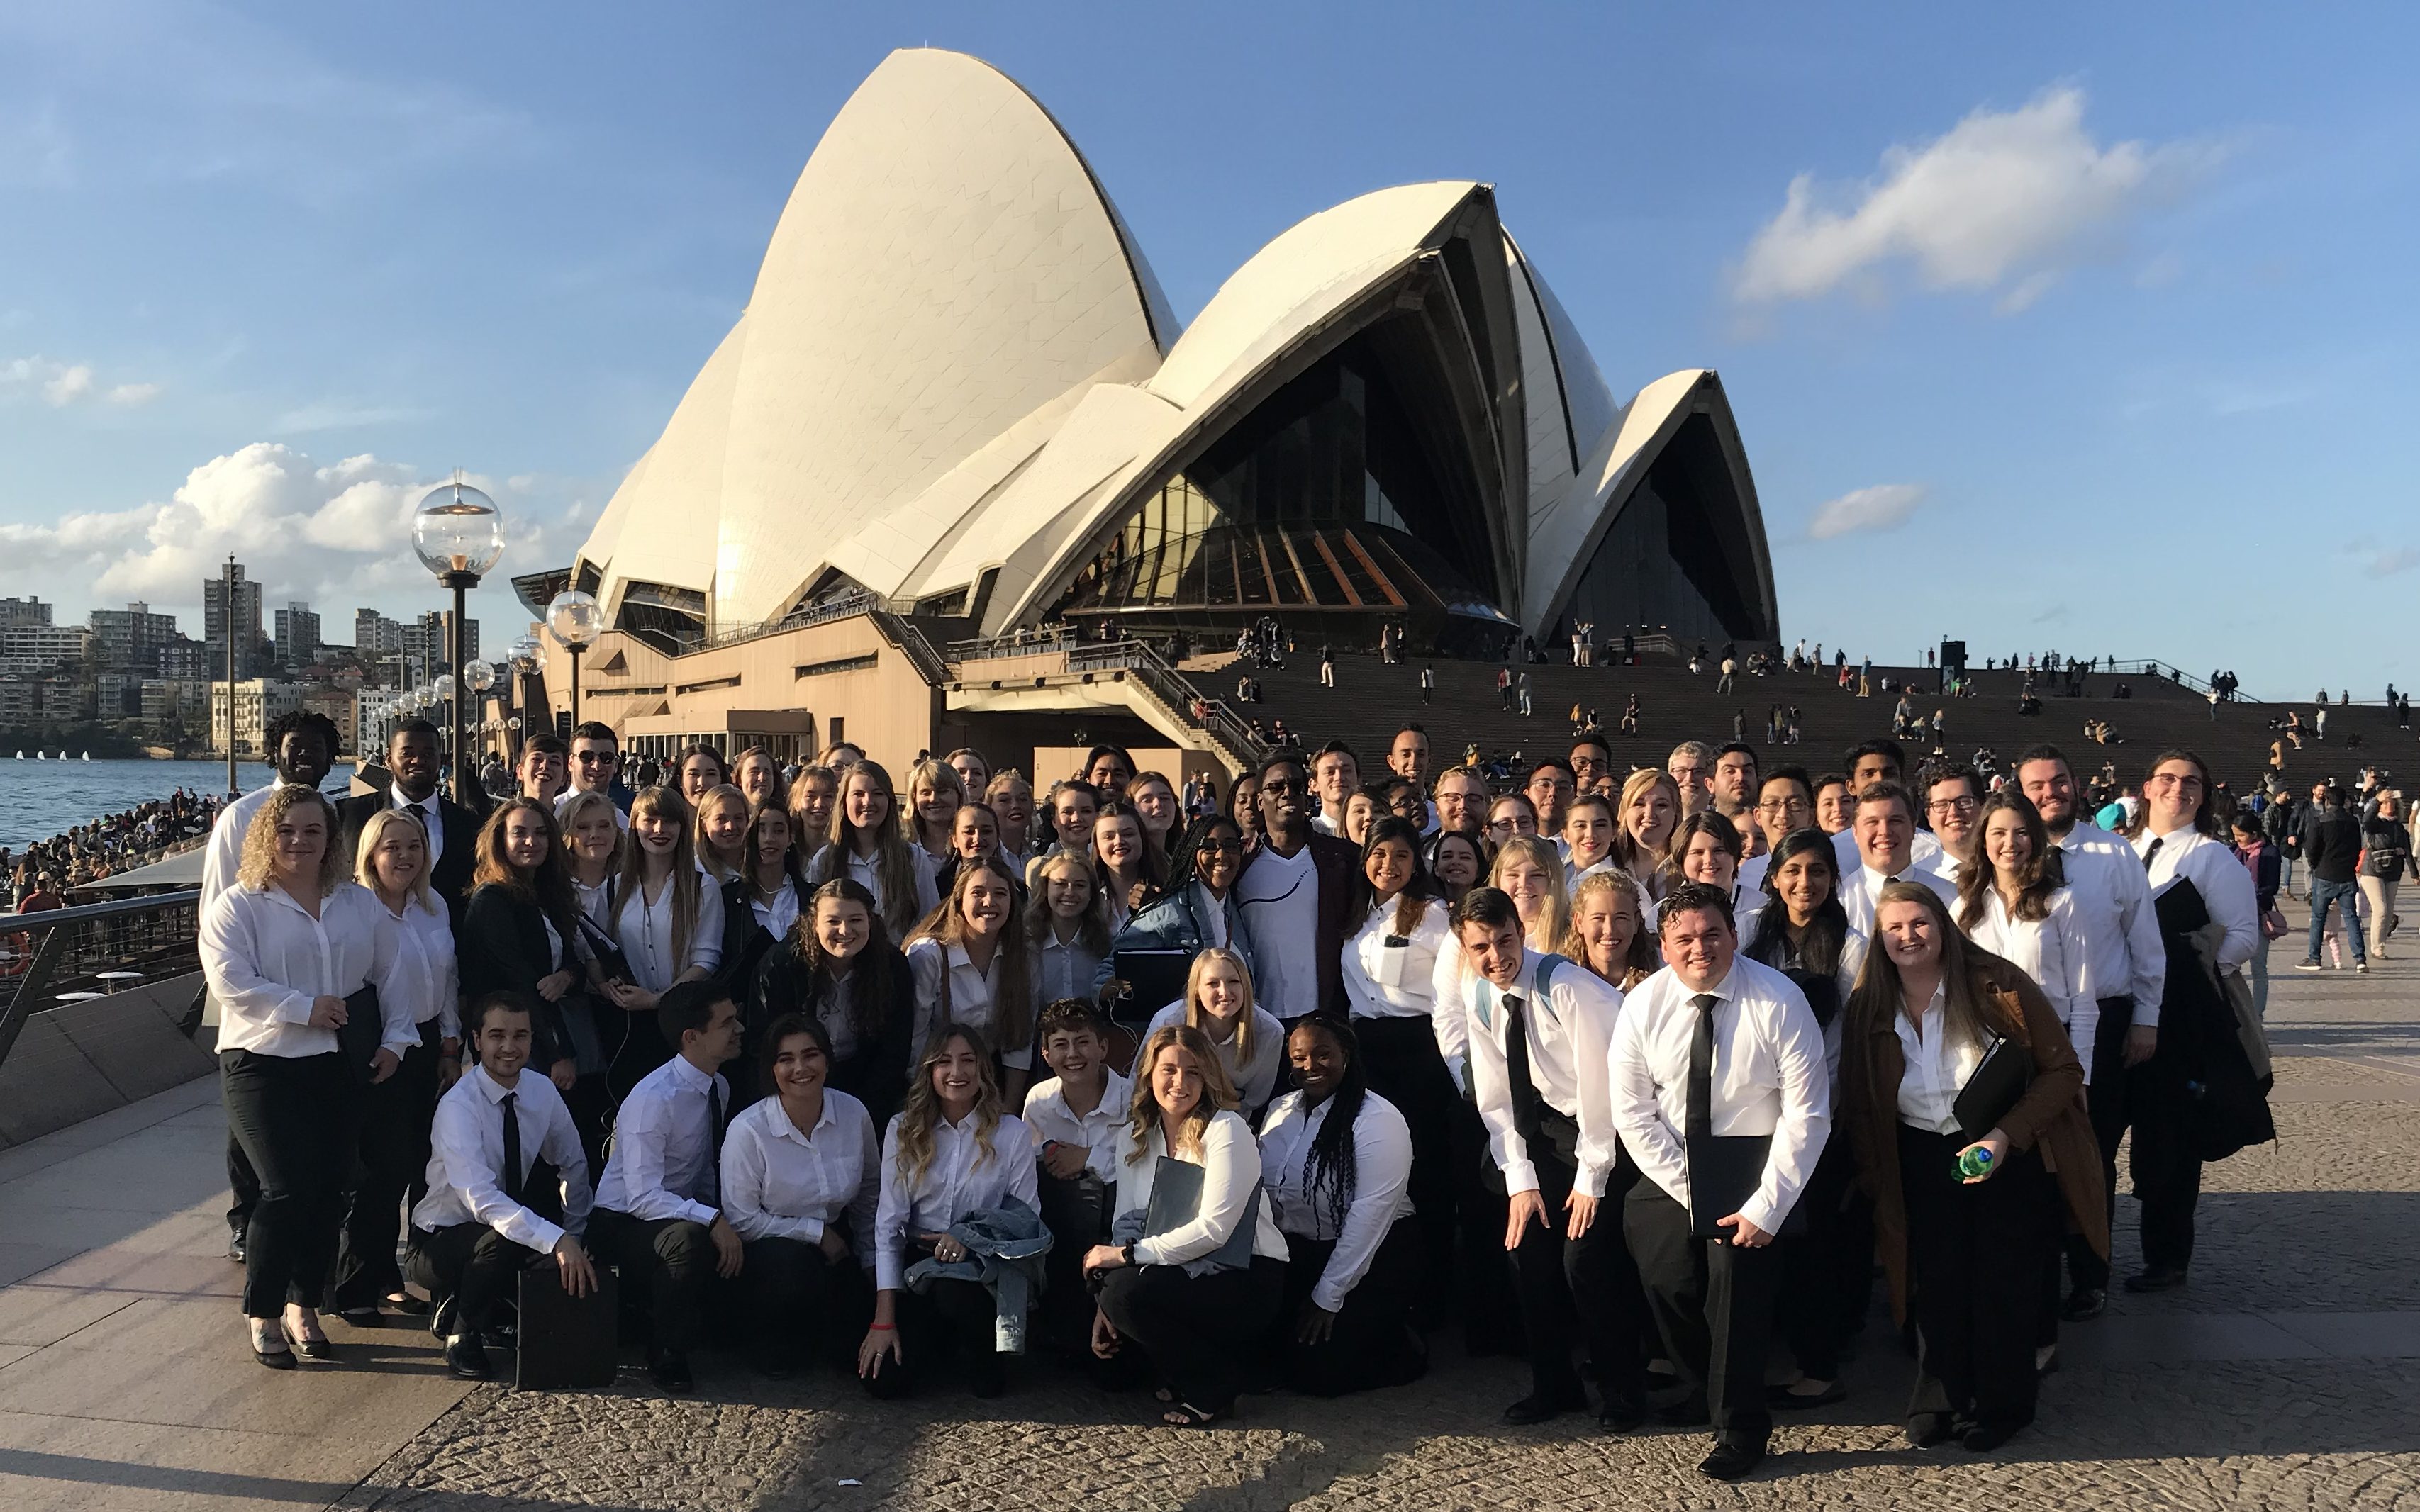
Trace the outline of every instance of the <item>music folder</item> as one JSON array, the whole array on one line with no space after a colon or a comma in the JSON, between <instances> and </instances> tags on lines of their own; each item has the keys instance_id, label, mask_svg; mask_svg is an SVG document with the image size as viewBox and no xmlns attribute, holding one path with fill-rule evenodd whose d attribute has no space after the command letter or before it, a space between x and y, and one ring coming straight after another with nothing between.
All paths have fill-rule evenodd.
<instances>
[{"instance_id":1,"label":"music folder","mask_svg":"<svg viewBox=\"0 0 2420 1512\"><path fill-rule=\"evenodd\" d=\"M1718 1220L1739 1211L1761 1185L1770 1152L1772 1135L1684 1136L1690 1195L1691 1233L1694 1237L1730 1239L1736 1230L1719 1226ZM1804 1233L1807 1224L1802 1202L1793 1204L1778 1230L1787 1236Z\"/></svg>"},{"instance_id":2,"label":"music folder","mask_svg":"<svg viewBox=\"0 0 2420 1512\"><path fill-rule=\"evenodd\" d=\"M574 1299L563 1289L559 1270L549 1260L523 1271L520 1275L515 1386L518 1390L599 1388L613 1385L618 1363L618 1301L616 1277L601 1263L594 1264L597 1285L588 1296Z\"/></svg>"}]
</instances>

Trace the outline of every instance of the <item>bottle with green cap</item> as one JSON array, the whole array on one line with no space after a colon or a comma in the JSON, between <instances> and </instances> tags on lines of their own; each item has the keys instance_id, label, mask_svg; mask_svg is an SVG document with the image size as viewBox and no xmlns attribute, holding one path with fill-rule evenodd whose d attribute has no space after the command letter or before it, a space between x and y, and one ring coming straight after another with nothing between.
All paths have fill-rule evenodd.
<instances>
[{"instance_id":1,"label":"bottle with green cap","mask_svg":"<svg viewBox=\"0 0 2420 1512\"><path fill-rule=\"evenodd\" d=\"M1990 1175L1994 1161L1991 1150L1987 1146L1978 1143L1965 1149L1957 1158L1956 1168L1961 1178L1967 1180L1978 1180Z\"/></svg>"}]
</instances>

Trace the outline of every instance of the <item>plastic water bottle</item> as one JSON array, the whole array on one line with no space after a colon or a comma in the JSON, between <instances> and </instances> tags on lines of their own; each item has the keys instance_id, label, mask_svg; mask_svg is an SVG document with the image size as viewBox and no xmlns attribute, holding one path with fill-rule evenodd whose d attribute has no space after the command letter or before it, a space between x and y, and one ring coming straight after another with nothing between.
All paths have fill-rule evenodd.
<instances>
[{"instance_id":1,"label":"plastic water bottle","mask_svg":"<svg viewBox=\"0 0 2420 1512\"><path fill-rule=\"evenodd\" d=\"M1969 1180L1977 1180L1989 1175L1993 1167L1993 1158L1990 1149L1979 1144L1968 1148L1958 1156L1956 1164L1958 1173L1962 1179Z\"/></svg>"}]
</instances>

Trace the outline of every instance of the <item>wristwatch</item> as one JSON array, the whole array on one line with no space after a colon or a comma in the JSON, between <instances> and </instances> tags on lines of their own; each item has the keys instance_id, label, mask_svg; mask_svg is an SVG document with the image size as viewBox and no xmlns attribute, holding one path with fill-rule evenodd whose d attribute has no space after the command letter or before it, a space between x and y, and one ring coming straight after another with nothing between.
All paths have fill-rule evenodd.
<instances>
[{"instance_id":1,"label":"wristwatch","mask_svg":"<svg viewBox=\"0 0 2420 1512\"><path fill-rule=\"evenodd\" d=\"M1125 1263L1130 1267L1136 1264L1135 1251L1137 1243L1133 1241L1129 1241L1121 1246L1121 1251Z\"/></svg>"}]
</instances>

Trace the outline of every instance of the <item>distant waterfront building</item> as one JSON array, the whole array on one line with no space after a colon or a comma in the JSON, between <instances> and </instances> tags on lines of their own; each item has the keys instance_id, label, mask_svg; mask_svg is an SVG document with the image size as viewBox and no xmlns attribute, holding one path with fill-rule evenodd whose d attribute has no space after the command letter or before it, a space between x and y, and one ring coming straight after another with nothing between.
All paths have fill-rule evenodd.
<instances>
[{"instance_id":1,"label":"distant waterfront building","mask_svg":"<svg viewBox=\"0 0 2420 1512\"><path fill-rule=\"evenodd\" d=\"M0 630L24 626L47 626L53 624L53 606L30 595L24 598L0 597Z\"/></svg>"},{"instance_id":2,"label":"distant waterfront building","mask_svg":"<svg viewBox=\"0 0 2420 1512\"><path fill-rule=\"evenodd\" d=\"M209 680L209 646L205 643L179 636L158 647L158 672L163 679L180 682L206 682ZM225 668L221 666L218 670L223 677Z\"/></svg>"},{"instance_id":3,"label":"distant waterfront building","mask_svg":"<svg viewBox=\"0 0 2420 1512\"><path fill-rule=\"evenodd\" d=\"M286 608L276 610L274 616L274 640L279 665L289 669L308 665L313 661L321 643L320 617L304 602L290 602Z\"/></svg>"},{"instance_id":4,"label":"distant waterfront building","mask_svg":"<svg viewBox=\"0 0 2420 1512\"><path fill-rule=\"evenodd\" d=\"M268 725L281 716L301 709L303 691L302 685L277 680L253 679L236 683L234 705L235 753L240 757L266 759L265 732ZM225 753L228 733L227 684L223 679L209 685L210 749Z\"/></svg>"},{"instance_id":5,"label":"distant waterfront building","mask_svg":"<svg viewBox=\"0 0 2420 1512\"><path fill-rule=\"evenodd\" d=\"M101 665L106 669L157 673L163 647L178 639L175 616L151 612L145 602L131 603L124 610L96 609L89 612L88 625L98 641Z\"/></svg>"},{"instance_id":6,"label":"distant waterfront building","mask_svg":"<svg viewBox=\"0 0 2420 1512\"><path fill-rule=\"evenodd\" d=\"M172 726L188 733L198 733L209 725L209 709L213 685L205 680L147 679L141 686L141 718L155 734L166 733Z\"/></svg>"},{"instance_id":7,"label":"distant waterfront building","mask_svg":"<svg viewBox=\"0 0 2420 1512\"><path fill-rule=\"evenodd\" d=\"M1579 625L1660 626L1675 637L1768 644L1778 631L1772 565L1745 452L1720 378L1708 369L1675 371L1621 401L1481 181L1448 180L1378 189L1301 221L1259 250L1181 330L1146 259L1089 164L1043 106L989 64L954 52L905 49L889 55L839 111L797 181L742 311L566 567L515 579L533 613L566 585L596 594L609 631L583 659L583 716L613 721L630 748L666 755L686 738L813 747L850 710L848 735L885 762L972 742L1015 765L1037 721L1199 746L1204 737L1137 676L1094 676L1040 654L1017 667L1014 642L1067 624L1218 645L1269 614L1309 640L1373 646L1382 628L1403 627L1413 648L1495 656L1528 636L1554 645ZM560 656L548 680L563 707Z\"/></svg>"},{"instance_id":8,"label":"distant waterfront building","mask_svg":"<svg viewBox=\"0 0 2420 1512\"><path fill-rule=\"evenodd\" d=\"M453 616L451 610L431 610L402 625L399 651L415 662L414 677L424 682L439 671L451 671L450 627ZM478 660L478 620L466 616L464 620L464 660Z\"/></svg>"},{"instance_id":9,"label":"distant waterfront building","mask_svg":"<svg viewBox=\"0 0 2420 1512\"><path fill-rule=\"evenodd\" d=\"M245 568L239 563L232 567L234 594L233 620L237 672L240 678L256 672L263 624L260 584L245 579ZM204 581L205 640L210 671L222 681L225 675L229 614L227 582L215 574Z\"/></svg>"},{"instance_id":10,"label":"distant waterfront building","mask_svg":"<svg viewBox=\"0 0 2420 1512\"><path fill-rule=\"evenodd\" d=\"M0 671L23 674L44 675L58 671L79 673L95 639L89 627L78 625L57 626L46 623L20 625L0 630Z\"/></svg>"},{"instance_id":11,"label":"distant waterfront building","mask_svg":"<svg viewBox=\"0 0 2420 1512\"><path fill-rule=\"evenodd\" d=\"M328 683L302 684L297 707L325 715L336 726L340 739L340 756L359 750L359 698L353 691Z\"/></svg>"}]
</instances>

